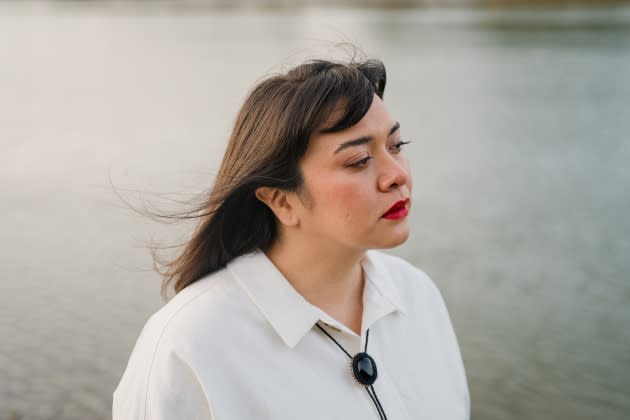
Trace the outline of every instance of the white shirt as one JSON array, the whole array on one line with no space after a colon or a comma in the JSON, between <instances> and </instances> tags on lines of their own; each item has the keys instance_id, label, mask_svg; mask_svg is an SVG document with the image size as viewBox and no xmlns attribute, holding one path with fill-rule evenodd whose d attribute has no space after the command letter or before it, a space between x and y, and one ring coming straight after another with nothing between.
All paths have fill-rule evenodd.
<instances>
[{"instance_id":1,"label":"white shirt","mask_svg":"<svg viewBox=\"0 0 630 420\"><path fill-rule=\"evenodd\" d=\"M354 380L349 370L350 358L315 326L318 321L352 355L364 350L366 330L370 329L367 352L376 362L378 373L374 388L389 420L469 420L470 401L464 368L455 335L440 293L427 275L399 258L370 250L362 262L364 275L362 330L360 336L303 298L261 251L237 258L226 267L186 287L150 318L137 341L125 372L113 398L113 420L242 420L379 419L378 413L365 388Z\"/></svg>"}]
</instances>

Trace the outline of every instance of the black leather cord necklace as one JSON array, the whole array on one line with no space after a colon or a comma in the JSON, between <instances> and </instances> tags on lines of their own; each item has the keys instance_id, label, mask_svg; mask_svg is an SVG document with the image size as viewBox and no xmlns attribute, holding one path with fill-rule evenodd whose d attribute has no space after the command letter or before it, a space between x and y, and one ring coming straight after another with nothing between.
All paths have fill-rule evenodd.
<instances>
[{"instance_id":1,"label":"black leather cord necklace","mask_svg":"<svg viewBox=\"0 0 630 420\"><path fill-rule=\"evenodd\" d=\"M378 375L376 364L373 358L367 354L367 350L369 335L369 328L366 332L366 339L364 352L357 353L353 358L338 341L334 338L318 323L314 324L341 349L351 360L350 369L354 379L360 384L364 386L368 394L372 400L377 410L381 420L387 420L387 417L374 389L373 384L376 380Z\"/></svg>"}]
</instances>

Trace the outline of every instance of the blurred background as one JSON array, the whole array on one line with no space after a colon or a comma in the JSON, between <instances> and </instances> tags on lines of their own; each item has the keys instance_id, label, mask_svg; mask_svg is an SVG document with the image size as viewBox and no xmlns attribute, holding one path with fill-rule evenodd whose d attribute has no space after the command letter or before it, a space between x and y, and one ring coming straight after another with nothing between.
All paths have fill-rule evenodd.
<instances>
[{"instance_id":1,"label":"blurred background","mask_svg":"<svg viewBox=\"0 0 630 420\"><path fill-rule=\"evenodd\" d=\"M433 277L445 297L458 335L471 389L473 419L600 419L630 419L630 3L616 1L375 1L202 0L198 1L0 1L0 419L111 419L111 398L139 332L149 316L162 305L159 276L153 270L147 243L177 244L191 226L158 224L129 210L117 194L136 205L163 210L208 188L216 172L235 114L248 91L259 78L311 57L348 57L338 42L352 42L369 56L383 60L388 68L387 106L401 124L415 178L412 239L392 253L406 257Z\"/></svg>"}]
</instances>

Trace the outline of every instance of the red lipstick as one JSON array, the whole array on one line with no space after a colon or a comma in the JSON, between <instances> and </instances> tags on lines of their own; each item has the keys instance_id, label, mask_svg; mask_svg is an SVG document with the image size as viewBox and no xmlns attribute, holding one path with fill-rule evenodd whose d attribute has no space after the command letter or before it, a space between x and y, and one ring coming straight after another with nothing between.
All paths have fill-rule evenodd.
<instances>
[{"instance_id":1,"label":"red lipstick","mask_svg":"<svg viewBox=\"0 0 630 420\"><path fill-rule=\"evenodd\" d=\"M406 199L404 200L400 200L395 203L384 213L382 217L391 220L396 220L408 216L408 210L407 206L410 199Z\"/></svg>"}]
</instances>

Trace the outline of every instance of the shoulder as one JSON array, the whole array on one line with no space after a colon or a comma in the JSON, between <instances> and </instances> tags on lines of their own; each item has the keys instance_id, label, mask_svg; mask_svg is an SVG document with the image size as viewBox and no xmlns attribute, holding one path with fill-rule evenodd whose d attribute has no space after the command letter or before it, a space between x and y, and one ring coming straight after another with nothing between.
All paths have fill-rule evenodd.
<instances>
[{"instance_id":1,"label":"shoulder","mask_svg":"<svg viewBox=\"0 0 630 420\"><path fill-rule=\"evenodd\" d=\"M435 354L441 354L445 358L446 362L445 366L455 379L457 392L461 395L469 412L470 401L465 372L459 347L453 326L444 300L438 288L431 278L422 270L402 258L376 251L370 251L369 256L374 265L379 265L386 280L393 286L401 301L408 317L400 318L408 320L403 330L409 336L423 337L425 347L437 349Z\"/></svg>"},{"instance_id":2,"label":"shoulder","mask_svg":"<svg viewBox=\"0 0 630 420\"><path fill-rule=\"evenodd\" d=\"M233 320L237 312L246 310L247 306L241 303L244 295L229 275L227 270L223 269L209 275L186 287L149 318L136 342L121 380L114 393L114 408L116 413L135 413L133 418L143 418L147 404L142 401L158 401L165 400L169 394L168 388L170 383L180 382L193 386L197 374L195 361L204 360L204 355L218 347L217 341L213 338L230 330L228 320ZM131 418L124 414L117 418ZM195 388L189 391L199 392Z\"/></svg>"},{"instance_id":3,"label":"shoulder","mask_svg":"<svg viewBox=\"0 0 630 420\"><path fill-rule=\"evenodd\" d=\"M203 278L188 286L181 291L150 317L144 326L136 342L127 369L151 371L156 363L174 353L182 357L195 351L194 343L198 343L202 339L209 345L214 345L209 338L217 329L221 329L230 320L235 319L235 314L247 307L241 303L245 297L226 269L222 269Z\"/></svg>"},{"instance_id":4,"label":"shoulder","mask_svg":"<svg viewBox=\"0 0 630 420\"><path fill-rule=\"evenodd\" d=\"M201 279L183 289L151 317L147 322L141 334L141 339L146 335L151 348L164 347L185 351L186 344L191 342L190 338L208 335L223 327L244 311L248 310L250 305L244 305L246 297L228 271L224 268Z\"/></svg>"}]
</instances>

